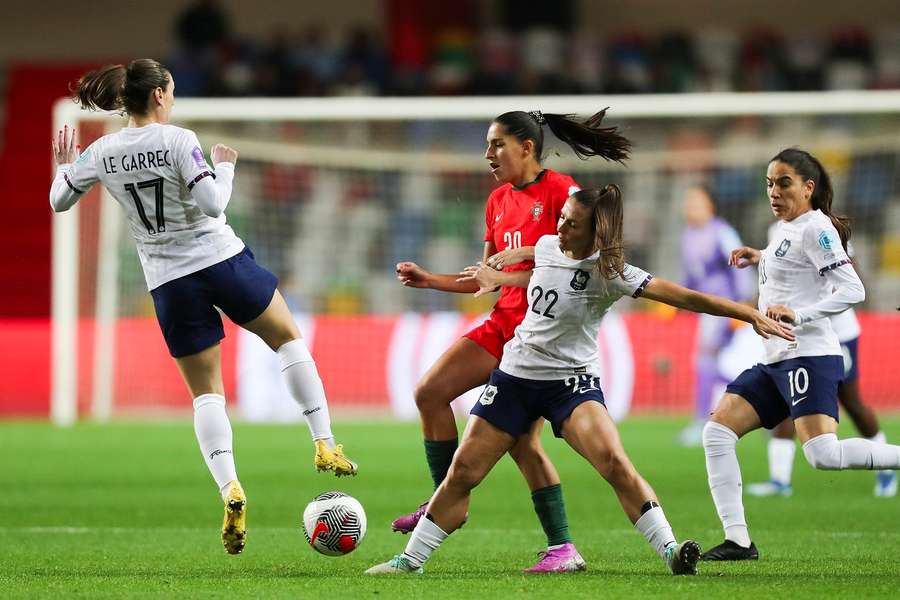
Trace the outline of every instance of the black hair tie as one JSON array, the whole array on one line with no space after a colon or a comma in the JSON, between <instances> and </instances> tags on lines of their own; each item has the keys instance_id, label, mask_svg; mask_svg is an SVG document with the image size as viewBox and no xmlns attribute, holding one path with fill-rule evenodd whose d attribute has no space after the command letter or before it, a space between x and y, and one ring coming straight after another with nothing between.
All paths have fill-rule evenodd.
<instances>
[{"instance_id":1,"label":"black hair tie","mask_svg":"<svg viewBox=\"0 0 900 600\"><path fill-rule=\"evenodd\" d=\"M534 119L536 123L540 126L544 125L546 123L546 119L540 110L535 111L530 111L528 114Z\"/></svg>"}]
</instances>

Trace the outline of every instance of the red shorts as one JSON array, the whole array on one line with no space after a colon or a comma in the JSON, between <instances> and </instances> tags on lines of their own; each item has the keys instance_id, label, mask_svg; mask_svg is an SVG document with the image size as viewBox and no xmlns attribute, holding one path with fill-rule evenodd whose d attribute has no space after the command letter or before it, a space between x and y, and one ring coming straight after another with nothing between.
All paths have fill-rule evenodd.
<instances>
[{"instance_id":1,"label":"red shorts","mask_svg":"<svg viewBox=\"0 0 900 600\"><path fill-rule=\"evenodd\" d=\"M463 337L471 340L482 347L499 360L502 358L504 344L513 337L514 331L524 318L524 310L499 309L492 312L489 318L480 325L467 333Z\"/></svg>"}]
</instances>

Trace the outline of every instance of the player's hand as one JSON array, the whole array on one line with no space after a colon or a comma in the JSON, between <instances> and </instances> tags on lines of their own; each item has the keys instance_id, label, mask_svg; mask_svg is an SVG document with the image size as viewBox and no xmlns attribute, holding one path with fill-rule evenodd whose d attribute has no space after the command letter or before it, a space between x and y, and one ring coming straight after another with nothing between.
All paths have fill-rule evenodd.
<instances>
[{"instance_id":1,"label":"player's hand","mask_svg":"<svg viewBox=\"0 0 900 600\"><path fill-rule=\"evenodd\" d=\"M468 266L460 272L460 277L455 281L460 282L474 281L479 285L479 289L474 293L474 297L479 297L485 294L497 291L501 284L496 280L497 276L497 270L480 263L476 264L478 265Z\"/></svg>"},{"instance_id":2,"label":"player's hand","mask_svg":"<svg viewBox=\"0 0 900 600\"><path fill-rule=\"evenodd\" d=\"M223 162L236 163L238 156L238 152L234 149L223 144L214 144L211 149L210 155L214 168L218 163Z\"/></svg>"},{"instance_id":3,"label":"player's hand","mask_svg":"<svg viewBox=\"0 0 900 600\"><path fill-rule=\"evenodd\" d=\"M520 263L524 261L529 260L533 257L533 247L527 247L523 248L508 249L495 253L485 261L485 265L496 270L501 270L506 266Z\"/></svg>"},{"instance_id":4,"label":"player's hand","mask_svg":"<svg viewBox=\"0 0 900 600\"><path fill-rule=\"evenodd\" d=\"M766 339L773 335L789 341L795 341L795 336L788 324L780 323L773 319L763 315L755 310L754 318L751 324L758 335Z\"/></svg>"},{"instance_id":5,"label":"player's hand","mask_svg":"<svg viewBox=\"0 0 900 600\"><path fill-rule=\"evenodd\" d=\"M795 324L796 315L794 311L788 307L783 305L772 305L767 308L766 315L770 318L783 323Z\"/></svg>"},{"instance_id":6,"label":"player's hand","mask_svg":"<svg viewBox=\"0 0 900 600\"><path fill-rule=\"evenodd\" d=\"M430 287L429 278L430 273L412 262L401 262L396 265L397 278L404 286L416 288L426 288Z\"/></svg>"},{"instance_id":7,"label":"player's hand","mask_svg":"<svg viewBox=\"0 0 900 600\"><path fill-rule=\"evenodd\" d=\"M70 129L65 124L63 129L59 131L57 136L51 140L52 149L56 165L73 163L77 158L81 148L75 143L75 129Z\"/></svg>"},{"instance_id":8,"label":"player's hand","mask_svg":"<svg viewBox=\"0 0 900 600\"><path fill-rule=\"evenodd\" d=\"M746 246L732 250L729 259L729 265L738 268L744 268L758 264L761 257L761 251Z\"/></svg>"}]
</instances>

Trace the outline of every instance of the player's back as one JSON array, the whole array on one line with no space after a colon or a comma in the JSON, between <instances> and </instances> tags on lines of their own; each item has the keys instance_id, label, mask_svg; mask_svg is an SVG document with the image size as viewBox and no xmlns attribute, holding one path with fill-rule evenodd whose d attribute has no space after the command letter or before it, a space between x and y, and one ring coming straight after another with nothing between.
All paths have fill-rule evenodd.
<instances>
[{"instance_id":1,"label":"player's back","mask_svg":"<svg viewBox=\"0 0 900 600\"><path fill-rule=\"evenodd\" d=\"M126 128L98 139L79 158L73 166L71 186L89 185L98 179L125 211L150 290L168 281L219 262L239 252L244 246L226 223L224 214L214 217L205 214L191 196L190 189L205 177L215 178L214 170L206 163L195 134L189 130L167 124L156 123L140 127Z\"/></svg>"}]
</instances>

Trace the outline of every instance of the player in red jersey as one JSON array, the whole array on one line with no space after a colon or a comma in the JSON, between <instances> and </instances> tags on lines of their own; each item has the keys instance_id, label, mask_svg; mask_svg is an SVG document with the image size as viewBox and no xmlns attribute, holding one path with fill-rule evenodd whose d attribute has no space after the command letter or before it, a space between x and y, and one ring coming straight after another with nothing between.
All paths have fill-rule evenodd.
<instances>
[{"instance_id":1,"label":"player in red jersey","mask_svg":"<svg viewBox=\"0 0 900 600\"><path fill-rule=\"evenodd\" d=\"M581 122L568 115L516 111L504 113L494 119L488 130L485 157L495 178L502 184L489 195L485 214L486 232L482 261L509 272L533 268L531 262L502 267L503 251L535 244L542 235L555 234L557 222L567 198L579 188L571 177L542 167L544 134L542 127L545 123L557 138L568 144L579 157L600 156L608 160L622 162L629 157L630 142L613 127L601 127L604 110ZM458 432L450 402L470 390L485 384L501 359L504 346L524 317L528 305L525 288L502 286L498 300L488 320L459 339L435 362L416 387L415 400L421 416L427 460L436 489L445 478L458 444ZM539 563L526 572L564 572L584 569L585 565L570 537L558 473L540 444L541 420L509 450L530 487L535 510L548 539L548 548ZM478 293L478 285L473 281L458 281L459 275L430 273L414 263L404 262L397 265L398 278L405 286L461 293ZM424 513L427 501L414 512L398 518L392 524L393 530L405 533L411 532Z\"/></svg>"}]
</instances>

